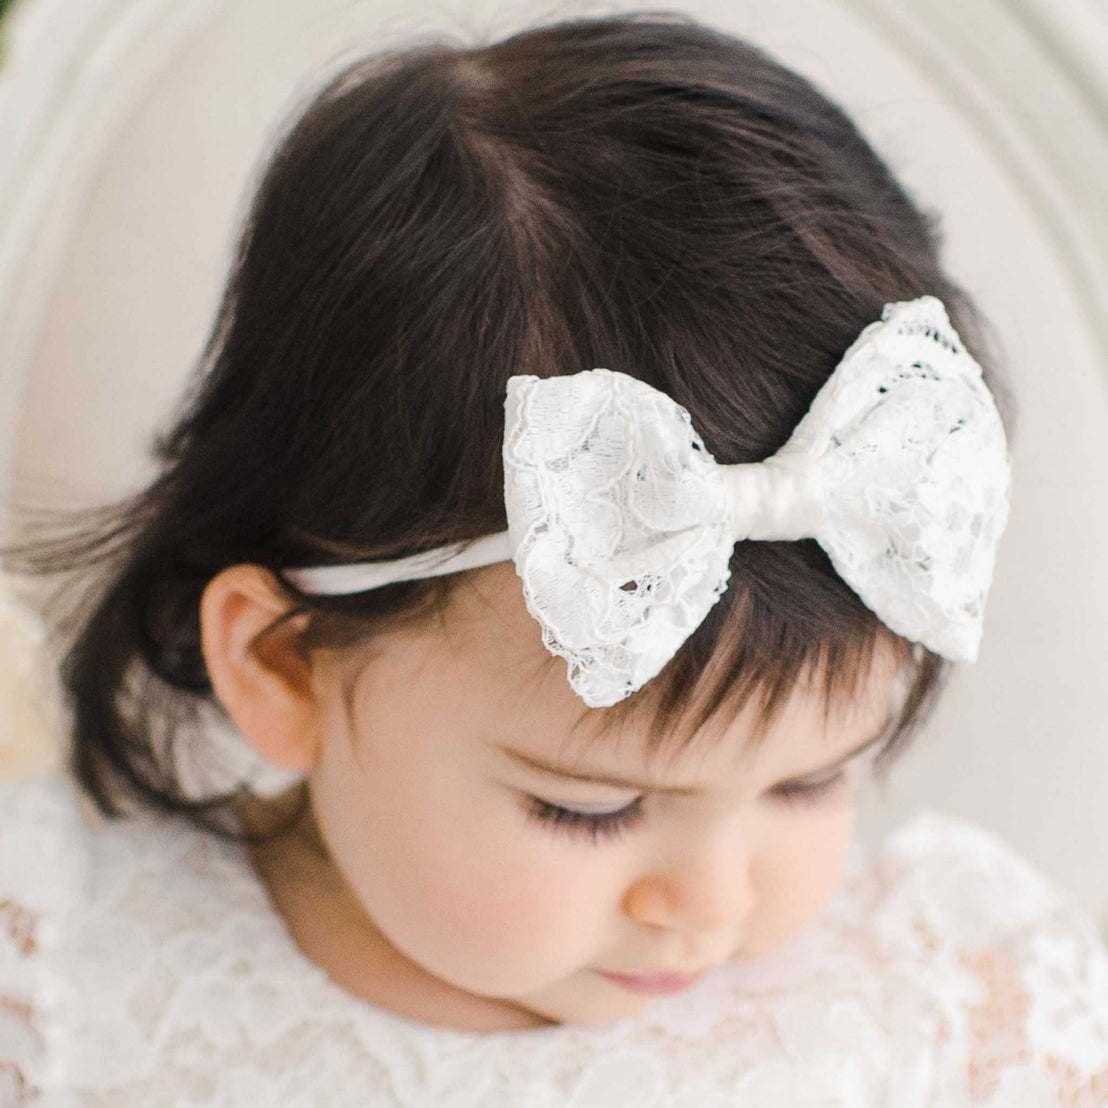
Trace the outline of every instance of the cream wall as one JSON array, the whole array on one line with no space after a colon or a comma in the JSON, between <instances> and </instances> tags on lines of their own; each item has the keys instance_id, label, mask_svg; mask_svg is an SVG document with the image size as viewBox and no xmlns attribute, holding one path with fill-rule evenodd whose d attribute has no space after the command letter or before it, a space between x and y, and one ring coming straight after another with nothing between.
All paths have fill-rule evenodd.
<instances>
[{"instance_id":1,"label":"cream wall","mask_svg":"<svg viewBox=\"0 0 1108 1108\"><path fill-rule=\"evenodd\" d=\"M1012 520L999 565L980 663L961 673L934 725L903 764L887 802L866 809L862 833L874 836L919 804L949 809L994 828L1071 890L1098 919L1108 922L1108 726L1105 722L1108 508L1108 210L1100 198L1108 172L1108 64L1104 24L1096 7L1066 0L931 0L927 5L891 0L693 0L684 10L761 42L843 102L924 205L943 211L949 267L976 295L997 326L1021 407ZM22 0L0 83L0 474L20 503L90 503L138 486L149 472L144 454L153 430L168 411L209 325L247 181L281 112L347 56L440 26L466 41L560 14L620 10L632 5L481 3L448 0L417 8L397 0Z\"/></svg>"}]
</instances>

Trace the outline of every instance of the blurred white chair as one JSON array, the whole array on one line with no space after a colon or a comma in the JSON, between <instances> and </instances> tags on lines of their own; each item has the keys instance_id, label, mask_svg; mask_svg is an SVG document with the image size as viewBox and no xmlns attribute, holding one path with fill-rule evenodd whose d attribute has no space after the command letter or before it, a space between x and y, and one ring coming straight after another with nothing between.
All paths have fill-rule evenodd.
<instances>
[{"instance_id":1,"label":"blurred white chair","mask_svg":"<svg viewBox=\"0 0 1108 1108\"><path fill-rule=\"evenodd\" d=\"M1108 919L1108 736L1104 629L1108 621L1108 260L1108 23L1087 0L694 0L684 10L761 43L842 101L924 206L943 212L949 268L978 298L1001 338L1020 408L1013 515L992 598L981 662L958 676L935 723L898 770L888 798L863 812L863 835L874 837L918 805L944 807L995 829L1071 891L1101 921ZM146 445L171 408L205 336L251 177L283 112L347 58L420 34L443 31L466 42L558 16L630 9L629 3L565 3L539 11L519 0L475 6L472 0L445 0L433 6L387 0L19 0L12 15L0 84L0 503L89 504L135 488L149 476Z\"/></svg>"}]
</instances>

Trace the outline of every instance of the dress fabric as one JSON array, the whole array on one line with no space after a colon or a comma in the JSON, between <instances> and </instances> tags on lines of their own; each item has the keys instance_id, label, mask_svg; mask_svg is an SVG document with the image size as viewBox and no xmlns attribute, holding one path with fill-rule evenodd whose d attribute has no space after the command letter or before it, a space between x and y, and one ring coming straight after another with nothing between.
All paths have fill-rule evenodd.
<instances>
[{"instance_id":1,"label":"dress fabric","mask_svg":"<svg viewBox=\"0 0 1108 1108\"><path fill-rule=\"evenodd\" d=\"M1088 917L1000 840L966 821L928 810L915 816L868 856L855 847L845 878L819 918L787 947L753 963L723 967L683 993L658 999L639 1016L602 1027L563 1026L516 1032L473 1033L428 1027L378 1009L344 991L297 949L241 847L214 838L176 818L145 816L114 822L90 818L67 777L57 773L0 785L0 1105L45 1108L324 1108L662 1108L862 1108L1108 1106L1108 955Z\"/></svg>"}]
</instances>

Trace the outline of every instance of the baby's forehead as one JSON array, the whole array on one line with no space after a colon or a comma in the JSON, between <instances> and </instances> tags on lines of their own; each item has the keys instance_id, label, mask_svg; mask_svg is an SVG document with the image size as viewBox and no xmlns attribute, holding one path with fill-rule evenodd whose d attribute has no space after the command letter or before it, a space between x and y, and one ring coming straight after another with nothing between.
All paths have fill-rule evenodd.
<instances>
[{"instance_id":1,"label":"baby's forehead","mask_svg":"<svg viewBox=\"0 0 1108 1108\"><path fill-rule=\"evenodd\" d=\"M444 614L444 628L449 636L456 637L459 647L489 655L505 664L530 662L534 664L553 659L542 643L540 626L527 610L520 579L513 563L505 561L463 573L452 590Z\"/></svg>"},{"instance_id":2,"label":"baby's forehead","mask_svg":"<svg viewBox=\"0 0 1108 1108\"><path fill-rule=\"evenodd\" d=\"M832 745L839 736L879 731L890 716L899 660L891 649L876 648L865 672L847 694L831 694L819 671L805 671L774 711L766 713L762 689L756 688L725 700L705 718L694 694L666 719L663 742L652 741L657 735L658 697L649 684L624 703L609 709L587 709L568 684L565 660L546 651L538 622L528 612L514 564L505 561L464 575L451 595L443 621L444 645L475 682L488 682L498 721L509 729L539 730L565 759L585 759L597 751L662 765L668 760L694 760L723 743L754 758L763 745L788 743L791 737L809 744L822 738Z\"/></svg>"}]
</instances>

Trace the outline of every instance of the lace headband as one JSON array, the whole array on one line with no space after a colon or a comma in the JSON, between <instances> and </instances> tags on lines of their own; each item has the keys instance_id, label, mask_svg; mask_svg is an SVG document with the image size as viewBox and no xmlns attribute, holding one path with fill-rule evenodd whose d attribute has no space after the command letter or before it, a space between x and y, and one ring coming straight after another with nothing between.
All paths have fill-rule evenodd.
<instances>
[{"instance_id":1,"label":"lace headband","mask_svg":"<svg viewBox=\"0 0 1108 1108\"><path fill-rule=\"evenodd\" d=\"M727 588L732 547L737 541L817 539L838 573L892 631L949 659L975 661L998 542L1007 521L1009 473L1004 428L979 366L964 347L938 298L925 297L885 305L881 319L862 330L782 449L760 464L718 465L706 450L683 406L636 378L601 368L550 378L519 375L508 380L503 451L508 531L393 561L286 570L283 577L303 593L338 596L514 559L529 613L539 622L546 650L566 659L569 684L589 708L614 705L658 674Z\"/></svg>"}]
</instances>

